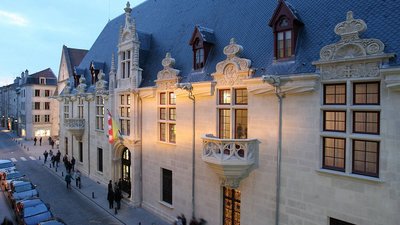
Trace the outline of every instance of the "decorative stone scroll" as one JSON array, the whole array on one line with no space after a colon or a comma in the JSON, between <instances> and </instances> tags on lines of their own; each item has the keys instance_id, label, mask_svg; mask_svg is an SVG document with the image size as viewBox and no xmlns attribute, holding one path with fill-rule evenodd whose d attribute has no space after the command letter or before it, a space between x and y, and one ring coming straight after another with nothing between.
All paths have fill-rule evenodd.
<instances>
[{"instance_id":1,"label":"decorative stone scroll","mask_svg":"<svg viewBox=\"0 0 400 225\"><path fill-rule=\"evenodd\" d=\"M108 93L107 89L106 88L108 84L108 82L104 80L105 75L103 71L101 69L98 75L98 81L96 83L96 94L99 95L107 95Z\"/></svg>"},{"instance_id":2,"label":"decorative stone scroll","mask_svg":"<svg viewBox=\"0 0 400 225\"><path fill-rule=\"evenodd\" d=\"M241 58L238 55L243 51L243 47L237 44L234 38L232 38L229 45L225 47L223 51L227 58L223 61L219 62L216 67L216 72L212 74L218 86L231 86L241 84L244 79L250 78L254 71L250 68L251 62L249 59Z\"/></svg>"},{"instance_id":3,"label":"decorative stone scroll","mask_svg":"<svg viewBox=\"0 0 400 225\"><path fill-rule=\"evenodd\" d=\"M175 59L170 56L172 55L168 52L165 57L162 61L162 66L163 64L164 69L158 72L157 76L157 80L155 81L158 88L163 89L173 89L175 88L175 84L179 81L179 76L180 70L174 69L173 67L175 64Z\"/></svg>"}]
</instances>

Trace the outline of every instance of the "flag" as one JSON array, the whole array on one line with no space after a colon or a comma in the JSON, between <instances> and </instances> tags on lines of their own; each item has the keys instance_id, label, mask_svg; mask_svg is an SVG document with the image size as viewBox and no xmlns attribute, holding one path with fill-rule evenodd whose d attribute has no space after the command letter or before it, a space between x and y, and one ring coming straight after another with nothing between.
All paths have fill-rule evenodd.
<instances>
[{"instance_id":1,"label":"flag","mask_svg":"<svg viewBox=\"0 0 400 225\"><path fill-rule=\"evenodd\" d=\"M115 143L114 142L118 137L118 126L117 122L113 119L110 112L108 110L108 125L109 143L111 144Z\"/></svg>"}]
</instances>

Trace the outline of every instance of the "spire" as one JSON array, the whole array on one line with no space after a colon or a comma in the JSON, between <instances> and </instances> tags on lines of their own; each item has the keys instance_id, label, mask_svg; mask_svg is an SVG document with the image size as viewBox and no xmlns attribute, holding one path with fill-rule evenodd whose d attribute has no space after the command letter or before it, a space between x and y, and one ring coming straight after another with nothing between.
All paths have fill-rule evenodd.
<instances>
[{"instance_id":1,"label":"spire","mask_svg":"<svg viewBox=\"0 0 400 225\"><path fill-rule=\"evenodd\" d=\"M111 65L110 72L114 72L115 74L115 60L114 53L112 53L111 60Z\"/></svg>"},{"instance_id":2,"label":"spire","mask_svg":"<svg viewBox=\"0 0 400 225\"><path fill-rule=\"evenodd\" d=\"M126 8L124 9L125 11L125 28L128 28L131 23L131 16L132 8L131 10L129 0L126 5Z\"/></svg>"}]
</instances>

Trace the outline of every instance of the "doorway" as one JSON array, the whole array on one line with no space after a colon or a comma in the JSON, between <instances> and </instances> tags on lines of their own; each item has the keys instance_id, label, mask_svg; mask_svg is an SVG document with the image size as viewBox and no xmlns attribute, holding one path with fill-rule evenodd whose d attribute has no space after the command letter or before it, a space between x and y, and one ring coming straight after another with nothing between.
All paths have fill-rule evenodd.
<instances>
[{"instance_id":1,"label":"doorway","mask_svg":"<svg viewBox=\"0 0 400 225\"><path fill-rule=\"evenodd\" d=\"M121 162L122 168L121 166L122 183L121 187L122 191L123 191L129 195L128 198L130 198L131 194L131 183L130 179L131 175L130 171L131 163L131 154L128 148L125 148L122 152Z\"/></svg>"}]
</instances>

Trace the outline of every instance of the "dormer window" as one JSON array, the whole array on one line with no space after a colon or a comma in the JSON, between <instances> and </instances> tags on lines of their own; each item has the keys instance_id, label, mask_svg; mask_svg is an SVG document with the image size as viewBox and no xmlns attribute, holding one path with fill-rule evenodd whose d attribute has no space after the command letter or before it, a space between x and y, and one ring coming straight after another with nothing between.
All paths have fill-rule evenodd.
<instances>
[{"instance_id":1,"label":"dormer window","mask_svg":"<svg viewBox=\"0 0 400 225\"><path fill-rule=\"evenodd\" d=\"M213 45L214 36L213 31L210 29L198 26L196 26L191 39L189 43L192 47L193 53L193 68L194 70L198 70L202 69L205 65L207 60L208 55L211 49L212 43Z\"/></svg>"},{"instance_id":2,"label":"dormer window","mask_svg":"<svg viewBox=\"0 0 400 225\"><path fill-rule=\"evenodd\" d=\"M283 0L280 0L278 5L268 25L273 28L274 38L274 58L279 61L279 60L292 59L295 55L296 44L298 33L299 28L303 25L296 15L295 11L292 6L291 6Z\"/></svg>"},{"instance_id":3,"label":"dormer window","mask_svg":"<svg viewBox=\"0 0 400 225\"><path fill-rule=\"evenodd\" d=\"M40 77L40 84L46 84L46 78Z\"/></svg>"},{"instance_id":4,"label":"dormer window","mask_svg":"<svg viewBox=\"0 0 400 225\"><path fill-rule=\"evenodd\" d=\"M130 76L131 57L131 51L129 50L125 51L124 50L121 54L121 73L122 79L127 78L131 77Z\"/></svg>"}]
</instances>

